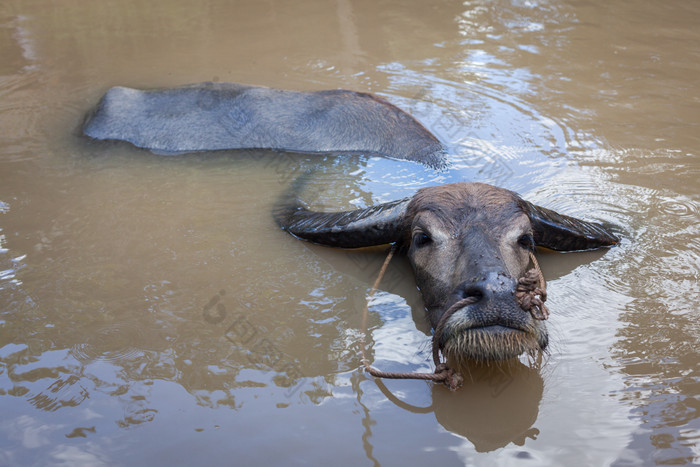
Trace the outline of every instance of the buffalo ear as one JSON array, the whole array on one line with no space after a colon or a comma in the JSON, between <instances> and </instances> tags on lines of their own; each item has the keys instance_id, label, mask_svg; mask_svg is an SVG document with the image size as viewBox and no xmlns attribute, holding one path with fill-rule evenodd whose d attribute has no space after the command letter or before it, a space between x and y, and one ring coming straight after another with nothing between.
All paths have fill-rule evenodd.
<instances>
[{"instance_id":1,"label":"buffalo ear","mask_svg":"<svg viewBox=\"0 0 700 467\"><path fill-rule=\"evenodd\" d=\"M560 214L554 211L523 201L523 207L531 222L535 244L540 246L559 251L574 251L587 250L611 246L620 242L619 238L600 224L581 220Z\"/></svg>"}]
</instances>

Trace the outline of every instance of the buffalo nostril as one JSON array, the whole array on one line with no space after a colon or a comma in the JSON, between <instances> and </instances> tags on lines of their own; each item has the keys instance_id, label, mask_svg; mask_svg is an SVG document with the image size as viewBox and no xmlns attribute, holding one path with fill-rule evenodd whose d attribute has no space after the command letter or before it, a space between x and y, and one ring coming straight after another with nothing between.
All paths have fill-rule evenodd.
<instances>
[{"instance_id":1,"label":"buffalo nostril","mask_svg":"<svg viewBox=\"0 0 700 467\"><path fill-rule=\"evenodd\" d=\"M461 290L461 299L471 298L475 298L477 302L478 301L484 298L484 292L482 287L474 285L469 286L465 287Z\"/></svg>"}]
</instances>

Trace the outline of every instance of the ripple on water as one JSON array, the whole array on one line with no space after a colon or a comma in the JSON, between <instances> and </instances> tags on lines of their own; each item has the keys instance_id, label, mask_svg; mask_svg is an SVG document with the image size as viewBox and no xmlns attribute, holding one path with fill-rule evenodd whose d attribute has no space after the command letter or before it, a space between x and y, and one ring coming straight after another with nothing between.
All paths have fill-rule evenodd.
<instances>
[{"instance_id":1,"label":"ripple on water","mask_svg":"<svg viewBox=\"0 0 700 467\"><path fill-rule=\"evenodd\" d=\"M86 342L74 344L71 350L73 357L85 364L94 361L109 361L115 363L131 360L144 355L144 351L139 344L144 342L147 338L142 328L132 323L114 323L108 325L88 330L84 334Z\"/></svg>"},{"instance_id":2,"label":"ripple on water","mask_svg":"<svg viewBox=\"0 0 700 467\"><path fill-rule=\"evenodd\" d=\"M2 152L2 160L6 162L14 162L34 158L44 145L45 135L39 126L39 120L42 113L46 112L46 101L40 97L39 86L39 74L33 71L6 76L0 76L0 127L3 133Z\"/></svg>"},{"instance_id":3,"label":"ripple on water","mask_svg":"<svg viewBox=\"0 0 700 467\"><path fill-rule=\"evenodd\" d=\"M658 207L659 211L666 215L686 220L697 220L700 210L697 203L687 198L676 195L672 197L668 196L660 196L658 202Z\"/></svg>"},{"instance_id":4,"label":"ripple on water","mask_svg":"<svg viewBox=\"0 0 700 467\"><path fill-rule=\"evenodd\" d=\"M605 256L608 272L602 279L610 282L607 287L613 292L622 290L635 298L638 304L627 308L649 311L649 307L670 311L676 314L697 313L696 298L699 292L700 246L700 217L697 203L686 196L666 190L658 190L637 186L621 185L602 180L600 186L592 185L588 187L590 204L574 196L557 198L555 193L546 192L538 194L550 199L555 208L565 210L578 216L611 223L621 239L621 244ZM575 192L576 184L571 184L566 191ZM595 212L588 214L591 206L595 206Z\"/></svg>"},{"instance_id":5,"label":"ripple on water","mask_svg":"<svg viewBox=\"0 0 700 467\"><path fill-rule=\"evenodd\" d=\"M21 285L21 281L17 277L17 273L24 265L24 260L27 255L22 255L14 257L11 256L12 251L8 247L6 243L6 237L1 227L0 230L0 291L8 287L15 287ZM0 201L0 214L9 211L9 205Z\"/></svg>"},{"instance_id":6,"label":"ripple on water","mask_svg":"<svg viewBox=\"0 0 700 467\"><path fill-rule=\"evenodd\" d=\"M588 144L591 139L569 128L564 120L558 120L553 116L543 114L535 107L519 97L519 93L505 86L483 80L465 83L452 81L409 69L399 64L392 63L379 68L390 76L390 82L387 98L416 117L445 144L450 155L451 164L445 182L469 180L485 182L519 191L529 189L557 174L567 167L571 148Z\"/></svg>"}]
</instances>

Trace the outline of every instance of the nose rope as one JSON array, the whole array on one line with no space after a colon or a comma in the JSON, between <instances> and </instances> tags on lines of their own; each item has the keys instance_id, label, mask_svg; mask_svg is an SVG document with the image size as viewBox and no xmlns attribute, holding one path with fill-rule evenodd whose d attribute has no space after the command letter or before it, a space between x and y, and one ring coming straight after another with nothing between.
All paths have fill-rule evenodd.
<instances>
[{"instance_id":1,"label":"nose rope","mask_svg":"<svg viewBox=\"0 0 700 467\"><path fill-rule=\"evenodd\" d=\"M388 254L368 295L362 317L361 356L361 361L365 370L371 375L378 378L395 379L417 379L443 383L451 390L455 390L463 385L463 376L453 369L448 367L447 362L442 362L440 358L440 340L447 322L454 313L466 306L477 302L479 298L473 296L462 299L451 306L443 315L436 326L432 341L432 353L435 369L434 373L418 372L385 372L372 367L366 357L367 318L369 311L369 305L377 289L396 250L396 245L393 245ZM518 280L518 284L516 288L516 299L523 310L531 313L534 319L547 319L549 312L544 305L546 298L546 285L540 267L534 255L531 251L529 256L535 267Z\"/></svg>"}]
</instances>

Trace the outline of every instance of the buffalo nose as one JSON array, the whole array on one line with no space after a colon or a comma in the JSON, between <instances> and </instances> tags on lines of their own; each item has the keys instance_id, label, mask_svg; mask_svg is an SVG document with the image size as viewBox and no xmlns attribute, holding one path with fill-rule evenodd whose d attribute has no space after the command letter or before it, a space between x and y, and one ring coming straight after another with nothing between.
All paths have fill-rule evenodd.
<instances>
[{"instance_id":1,"label":"buffalo nose","mask_svg":"<svg viewBox=\"0 0 700 467\"><path fill-rule=\"evenodd\" d=\"M484 285L480 284L471 283L469 284L463 284L459 291L460 299L473 298L475 299L475 303L483 299L486 291Z\"/></svg>"},{"instance_id":2,"label":"buffalo nose","mask_svg":"<svg viewBox=\"0 0 700 467\"><path fill-rule=\"evenodd\" d=\"M484 277L463 282L459 287L457 292L460 299L472 298L476 299L476 302L487 300L498 299L502 297L512 296L516 284L514 280L508 276L502 273L489 273Z\"/></svg>"}]
</instances>

